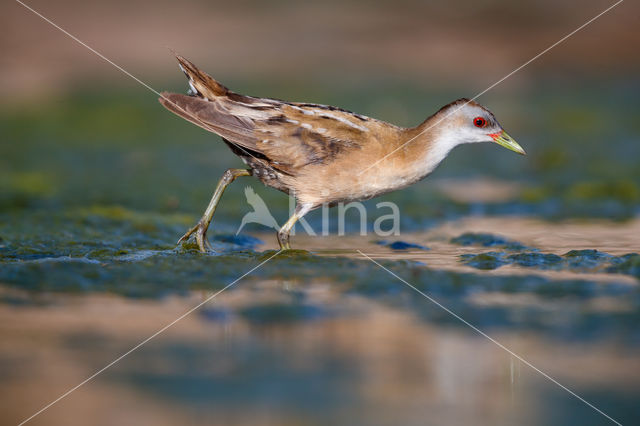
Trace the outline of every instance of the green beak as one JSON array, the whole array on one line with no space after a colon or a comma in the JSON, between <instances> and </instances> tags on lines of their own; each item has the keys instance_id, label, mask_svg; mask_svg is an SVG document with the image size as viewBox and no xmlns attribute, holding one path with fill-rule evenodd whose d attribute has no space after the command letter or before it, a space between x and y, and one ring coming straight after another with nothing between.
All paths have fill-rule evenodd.
<instances>
[{"instance_id":1,"label":"green beak","mask_svg":"<svg viewBox=\"0 0 640 426\"><path fill-rule=\"evenodd\" d=\"M497 133L489 134L490 137L498 144L506 148L522 155L526 155L526 153L522 147L510 136L503 130Z\"/></svg>"}]
</instances>

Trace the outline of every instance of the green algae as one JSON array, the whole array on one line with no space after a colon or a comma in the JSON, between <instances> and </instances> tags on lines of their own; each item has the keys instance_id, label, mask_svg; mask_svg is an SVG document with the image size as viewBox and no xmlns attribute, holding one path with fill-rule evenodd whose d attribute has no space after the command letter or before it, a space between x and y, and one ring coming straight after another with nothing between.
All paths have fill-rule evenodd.
<instances>
[{"instance_id":1,"label":"green algae","mask_svg":"<svg viewBox=\"0 0 640 426\"><path fill-rule=\"evenodd\" d=\"M464 326L453 321L449 315L413 292L408 286L369 260L356 258L319 256L305 250L257 251L258 239L211 231L209 237L215 251L201 254L194 244L176 246L174 241L184 230L182 218L171 213L144 212L128 209L85 209L35 217L20 215L11 217L12 222L0 222L0 280L2 287L21 291L19 298L8 296L0 301L16 308L36 303L39 295L95 294L108 293L135 299L160 299L172 296L190 295L197 291L216 292L231 285L226 291L251 291L250 303L238 308L205 313L210 321L227 321L238 316L257 327L273 327L341 318L341 310L311 299L308 292L323 286L342 301L354 297L363 298L411 312L422 321L446 328ZM378 260L381 264L423 292L486 330L530 330L553 339L563 339L568 333L574 340L598 340L602 334L621 336L633 344L640 341L637 331L638 310L626 310L605 321L602 313L588 305L604 298L640 306L640 293L635 287L595 281L588 273L594 271L638 275L639 255L610 256L598 251L572 251L560 256L525 250L519 253L505 250L479 254L470 260L479 269L493 269L512 262L532 269L574 269L584 262L590 262L583 279L555 279L538 276L492 276L483 274L433 269L419 262L407 260ZM562 323L549 324L544 304L494 306L471 302L477 297L496 293L512 296L522 295L569 306ZM280 283L278 301L262 296L260 289L264 282ZM157 223L157 227L148 233L135 230L130 223L138 218Z\"/></svg>"},{"instance_id":2,"label":"green algae","mask_svg":"<svg viewBox=\"0 0 640 426\"><path fill-rule=\"evenodd\" d=\"M606 271L612 273L620 273L625 274L632 275L639 279L640 279L640 255L636 253L632 253L617 257L611 259L612 265L607 268Z\"/></svg>"},{"instance_id":3,"label":"green algae","mask_svg":"<svg viewBox=\"0 0 640 426\"><path fill-rule=\"evenodd\" d=\"M367 260L322 257L303 250L257 252L260 240L235 234L243 215L250 211L242 189L249 184L265 201L279 224L288 218L288 201L282 193L264 187L252 178L243 178L226 190L208 237L214 250L203 255L192 242L176 246L176 240L197 221L224 169L242 165L216 137L166 113L152 97L121 92L77 93L49 104L3 110L0 123L4 143L0 146L0 283L14 289L26 290L32 295L46 293L114 293L137 298L157 298L199 290L218 291L264 261L246 280L253 284L265 279L301 284L324 281L346 296L356 295L405 305L426 320L447 321L441 316L401 297L407 291L403 284ZM438 223L472 214L497 215L514 214L553 219L577 217L623 219L638 215L640 199L640 144L635 142L637 98L612 99L610 92L576 93L558 87L549 93L532 93L514 114L531 119L508 127L530 155L519 157L486 143L457 148L429 180L364 204L373 212L378 201L393 201L401 208L401 232L421 231ZM556 256L495 235L466 233L450 241L459 246L490 248L488 253L467 254L460 260L479 270L476 274L435 270L418 262L399 260L381 262L414 284L460 309L485 326L515 327L510 309L472 307L465 299L473 294L492 292L595 299L603 295L638 300L633 289L627 293L612 285L595 286L589 274L597 271L638 277L638 255L614 256L582 251ZM382 92L398 94L398 102L410 106L405 125L422 121L425 115L458 95L395 87L379 81L375 93L364 83L328 98L326 94L309 92L310 99L368 113ZM473 179L479 175L521 184L522 190L505 201L462 202L428 184L433 179L453 177ZM532 276L504 277L484 276L482 272L510 264L534 270L571 270L585 273L584 280L562 281ZM291 313L258 300L246 318L269 318L272 313L276 321L307 321L305 308L314 313L314 305L302 300ZM402 238L387 245L401 254L403 250L427 248L406 246ZM307 220L317 230L321 228L321 215L312 211ZM616 116L615 126L604 120L594 124L593 117ZM358 217L347 220L347 230L358 229ZM303 92L295 92L290 97L304 99ZM251 224L248 231L265 229Z\"/></svg>"},{"instance_id":4,"label":"green algae","mask_svg":"<svg viewBox=\"0 0 640 426\"><path fill-rule=\"evenodd\" d=\"M519 253L508 256L508 260L520 266L531 267L552 267L558 264L563 261L562 257L557 255L548 253L530 252L526 252L524 253Z\"/></svg>"},{"instance_id":5,"label":"green algae","mask_svg":"<svg viewBox=\"0 0 640 426\"><path fill-rule=\"evenodd\" d=\"M469 232L453 238L449 241L453 244L456 244L464 246L475 246L477 245L485 247L497 247L512 251L520 251L528 248L527 247L518 242L509 240L500 236L484 233L473 233Z\"/></svg>"},{"instance_id":6,"label":"green algae","mask_svg":"<svg viewBox=\"0 0 640 426\"><path fill-rule=\"evenodd\" d=\"M491 252L476 254L464 254L459 257L464 264L483 270L492 270L508 264L513 264L524 267L545 270L567 270L575 272L596 272L619 273L639 277L638 262L639 254L632 253L621 256L616 256L593 249L572 250L560 256L550 253L543 253L527 250L514 254L506 252Z\"/></svg>"},{"instance_id":7,"label":"green algae","mask_svg":"<svg viewBox=\"0 0 640 426\"><path fill-rule=\"evenodd\" d=\"M635 182L631 180L613 180L611 181L594 181L578 182L569 187L566 195L568 199L585 200L599 200L614 199L624 203L638 203L640 200L640 186Z\"/></svg>"},{"instance_id":8,"label":"green algae","mask_svg":"<svg viewBox=\"0 0 640 426\"><path fill-rule=\"evenodd\" d=\"M485 270L492 270L509 263L509 262L504 259L505 258L504 253L494 252L486 252L488 253L474 254L469 254L461 255L461 258L466 265L472 266L478 269Z\"/></svg>"},{"instance_id":9,"label":"green algae","mask_svg":"<svg viewBox=\"0 0 640 426\"><path fill-rule=\"evenodd\" d=\"M458 337L474 335L462 323L368 260L321 257L303 250L257 252L258 239L234 235L241 218L249 209L241 189L250 184L265 201L280 224L288 217L288 202L282 194L265 188L254 179L241 179L227 190L208 236L215 251L203 254L192 242L176 247L175 240L199 219L223 170L243 166L216 137L162 110L153 95L113 91L109 93L78 93L31 107L1 111L0 123L0 288L16 292L0 296L0 303L14 310L48 306L75 293L86 295L109 293L135 299L157 299L221 290L253 268L259 267L226 291L249 291L248 305L237 307L224 303L207 305L193 314L196 318L233 325L241 317L249 332L226 327L224 339L208 335L196 345L180 332L143 347L103 378L114 389L141 390L144 402L159 395L162 402L218 421L230 404L243 410L265 399L270 408L291 407L304 413L333 413L348 406L358 407L353 384L375 391L370 381L355 382L377 370L388 383L417 383L415 389L427 389L413 354L392 340L381 343L398 350L384 353L384 368L373 370L369 361L381 351L376 347L360 349L367 357L346 354L337 340L324 351L309 350L310 341L325 342L314 328L321 320L334 323L330 334L350 337L340 320L378 315L388 305L426 327L409 330L412 339L429 339L437 349L429 375L446 384L442 396L456 391L455 358L442 364ZM521 158L489 144L459 147L427 181L367 203L370 212L378 201L393 201L401 207L402 233L422 231L438 222L470 215L524 215L546 219L593 218L624 220L640 214L640 154L637 86L611 80L605 89L552 87L547 80L517 93L517 103L494 95L487 103L504 125L529 153ZM633 285L599 281L593 273L625 274L640 279L640 254L612 255L596 250L574 250L556 256L495 235L472 234L455 238L453 244L492 251L465 255L461 261L478 269L472 273L440 270L409 260L385 260L381 264L483 331L496 334L507 346L517 349L517 336L525 336L524 346L531 350L537 337L550 338L553 357L577 341L582 353L586 342L615 342L633 360L640 346L640 291ZM440 93L412 83L402 87L365 78L331 93L287 80L278 87L255 86L245 92L338 105L405 125L414 125L444 104L469 93ZM521 185L522 190L508 200L461 202L435 189L430 180L449 177L473 179L482 175ZM140 340L112 340L92 329L62 341L77 367L95 371ZM637 389L626 379L608 389L593 375L574 390L626 425L637 417ZM583 408L564 410L566 418L546 418L547 423L595 422L599 419ZM559 394L540 388L545 400L533 399L547 416L558 415ZM528 268L530 275L489 275L484 272L507 265ZM25 368L26 357L14 361L2 357L0 376ZM558 279L534 274L541 270L581 272L581 279ZM495 357L500 379L486 382L500 390L506 387L505 366ZM392 97L407 110L402 115L397 108L375 109L382 99ZM275 281L280 300L274 302L262 295L261 290ZM313 292L331 292L333 299L325 303L312 298ZM317 230L321 222L315 212L308 219ZM398 377L398 365L407 365L411 373ZM510 395L523 395L520 381ZM296 335L287 335L294 326L302 330ZM321 423L337 423L330 414ZM84 366L82 356L95 362Z\"/></svg>"},{"instance_id":10,"label":"green algae","mask_svg":"<svg viewBox=\"0 0 640 426\"><path fill-rule=\"evenodd\" d=\"M0 211L98 206L119 206L137 211L164 211L196 216L203 210L217 180L225 169L241 164L218 138L167 114L151 97L115 91L109 93L79 92L51 103L3 109L0 119L0 130L5 141L0 148ZM423 183L383 197L379 200L392 201L402 206L402 230L409 231L421 229L439 219L458 217L480 210L486 214L525 214L554 219L581 217L630 218L638 213L640 200L640 172L634 159L640 157L640 144L634 142L636 100L632 98L612 99L616 92L575 93L556 87L553 92L530 94L528 102L520 106L519 116L535 118L535 123L522 123L521 128L508 128L529 149L527 158L516 157L493 146L466 146L456 149L432 177ZM470 203L451 199L427 183L440 177L474 177L480 175L522 183L523 190L507 201ZM401 103L413 106L407 124L421 121L429 108L423 99L446 100L453 94L423 92L392 87ZM216 216L229 227L224 232L235 232L237 217L247 211L241 184L238 188L230 187ZM364 86L346 89L343 98L321 99L329 103L346 106L366 113L373 96ZM243 181L253 186L271 208L278 222L286 221L288 206L285 198L276 191L263 189L254 179L248 178ZM590 117L617 117L609 124L601 119L594 122ZM598 131L578 132L577 128L592 129L595 125ZM315 227L321 222L310 215ZM600 126L611 126L606 132Z\"/></svg>"}]
</instances>

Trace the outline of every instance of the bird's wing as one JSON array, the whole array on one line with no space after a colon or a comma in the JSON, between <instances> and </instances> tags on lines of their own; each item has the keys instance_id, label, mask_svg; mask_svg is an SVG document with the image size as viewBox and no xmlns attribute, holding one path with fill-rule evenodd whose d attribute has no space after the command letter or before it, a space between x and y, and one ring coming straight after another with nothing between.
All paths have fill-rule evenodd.
<instances>
[{"instance_id":1,"label":"bird's wing","mask_svg":"<svg viewBox=\"0 0 640 426\"><path fill-rule=\"evenodd\" d=\"M308 164L329 162L346 151L360 148L380 122L342 109L324 105L286 102L273 99L250 97L234 93L200 70L184 58L178 57L181 67L189 79L193 96L165 92L159 100L166 108L191 122L228 140L239 148L259 153L266 157L274 167L287 172L294 172L298 168Z\"/></svg>"}]
</instances>

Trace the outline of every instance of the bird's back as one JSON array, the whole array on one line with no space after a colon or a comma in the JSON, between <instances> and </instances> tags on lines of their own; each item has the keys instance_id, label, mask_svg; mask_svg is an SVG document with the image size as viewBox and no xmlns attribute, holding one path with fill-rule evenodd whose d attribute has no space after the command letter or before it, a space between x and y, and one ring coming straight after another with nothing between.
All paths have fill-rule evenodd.
<instances>
[{"instance_id":1,"label":"bird's back","mask_svg":"<svg viewBox=\"0 0 640 426\"><path fill-rule=\"evenodd\" d=\"M159 100L166 108L196 125L221 136L234 152L247 163L255 175L268 185L288 193L294 191L298 197L305 197L310 177L317 176L318 182L314 186L326 184L330 186L343 185L343 188L334 188L341 194L339 198L357 198L359 193L366 192L366 176L344 180L340 182L331 182L331 177L345 172L345 168L360 169L382 157L406 139L407 129L332 106L308 103L287 102L275 99L251 97L234 93L184 58L177 56L180 66L189 80L190 95L164 92ZM314 187L314 200L320 200Z\"/></svg>"}]
</instances>

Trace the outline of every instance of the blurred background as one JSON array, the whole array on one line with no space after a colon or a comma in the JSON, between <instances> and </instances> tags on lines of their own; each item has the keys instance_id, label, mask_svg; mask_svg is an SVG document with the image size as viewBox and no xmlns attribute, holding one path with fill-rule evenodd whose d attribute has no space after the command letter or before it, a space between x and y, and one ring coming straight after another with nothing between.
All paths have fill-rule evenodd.
<instances>
[{"instance_id":1,"label":"blurred background","mask_svg":"<svg viewBox=\"0 0 640 426\"><path fill-rule=\"evenodd\" d=\"M179 52L239 93L336 105L401 125L415 125L453 99L474 96L609 6L608 1L569 2L535 1L512 3L495 0L469 1L449 2L346 2L308 3L239 1L229 4L194 1L181 4L138 1L106 3L68 1L30 4L37 10L157 90L186 91L186 83L169 49ZM215 137L158 108L154 94L17 3L3 5L2 74L0 81L3 143L1 180L3 208L77 203L124 204L147 210L164 208L187 212L201 209L223 169L241 164ZM526 186L508 199L477 200L478 207L520 211L552 217L594 216L623 219L635 215L640 201L638 151L639 80L638 34L639 6L630 2L618 7L478 99L495 113L505 127L531 155L522 159L491 146L466 146L455 151L428 181L387 198L399 202L438 195L443 189L432 181L441 178L493 178ZM415 210L406 208L405 220L421 221L460 208L464 214L469 206L423 203ZM233 205L237 191L231 190L226 204ZM273 190L259 194L281 200ZM286 217L286 207L277 219Z\"/></svg>"},{"instance_id":2,"label":"blurred background","mask_svg":"<svg viewBox=\"0 0 640 426\"><path fill-rule=\"evenodd\" d=\"M18 3L5 1L0 7L0 243L0 373L4 412L17 423L201 299L254 266L276 238L258 225L249 225L240 236L233 236L248 208L243 187L251 185L281 224L289 214L287 196L247 179L229 187L209 233L217 254L199 255L191 247L175 248L175 240L200 217L223 170L243 165L218 138L165 111L156 95ZM402 239L423 248L442 244L448 259L400 255L372 240L303 239L298 248L352 247L356 242L389 259L387 265L437 294L484 329L495 332L624 423L638 418L640 387L638 348L639 291L640 135L640 4L626 1L477 99L529 153L525 158L489 144L457 148L431 177L407 189L368 202L392 201L400 205ZM317 424L329 422L384 424L401 418L401 423L565 424L578 418L582 424L601 424L607 420L450 318L425 300L417 300L376 267L343 253L276 260L215 306L203 311L165 338L36 419L33 424L110 424L123 419L140 424L187 423ZM333 105L404 126L414 126L443 105L461 97L473 97L614 3L603 0L573 2L480 0L424 1L395 0L302 2L241 0L233 2L142 0L99 2L30 0L30 6L155 89L186 93L187 85L170 49L180 53L237 93ZM452 240L464 231L502 233L510 238L472 239L467 249ZM524 243L520 252L509 252L511 239ZM313 212L308 221L319 228L320 212ZM358 230L358 216L352 215L347 229ZM450 269L433 265L453 258ZM568 255L571 249L599 251Z\"/></svg>"}]
</instances>

